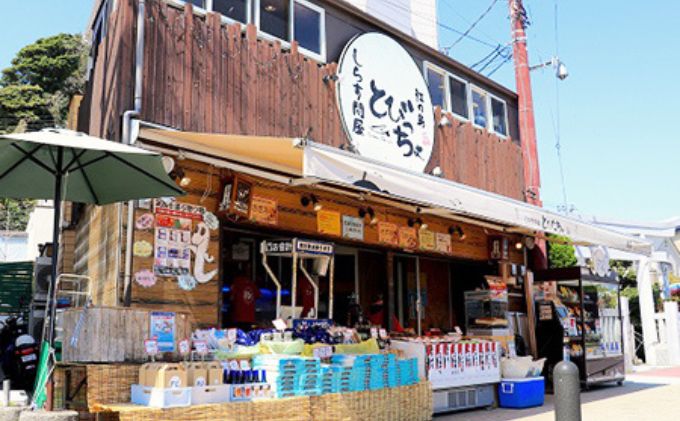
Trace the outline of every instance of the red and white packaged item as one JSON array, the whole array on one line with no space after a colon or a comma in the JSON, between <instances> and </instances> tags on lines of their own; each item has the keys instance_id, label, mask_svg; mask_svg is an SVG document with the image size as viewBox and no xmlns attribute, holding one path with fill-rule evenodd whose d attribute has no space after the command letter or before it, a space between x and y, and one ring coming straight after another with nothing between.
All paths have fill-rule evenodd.
<instances>
[{"instance_id":1,"label":"red and white packaged item","mask_svg":"<svg viewBox=\"0 0 680 421\"><path fill-rule=\"evenodd\" d=\"M449 376L450 375L451 375L453 370L452 369L452 348L453 344L452 343L448 343L446 344L445 365L445 370Z\"/></svg>"},{"instance_id":2,"label":"red and white packaged item","mask_svg":"<svg viewBox=\"0 0 680 421\"><path fill-rule=\"evenodd\" d=\"M434 369L434 360L433 345L427 345L426 347L427 357L427 361L426 365L427 365L428 372L432 372Z\"/></svg>"},{"instance_id":3,"label":"red and white packaged item","mask_svg":"<svg viewBox=\"0 0 680 421\"><path fill-rule=\"evenodd\" d=\"M444 358L445 360L445 345L444 343L440 343L437 347L438 348L437 357L437 362L438 370L442 373L445 369Z\"/></svg>"},{"instance_id":4,"label":"red and white packaged item","mask_svg":"<svg viewBox=\"0 0 680 421\"><path fill-rule=\"evenodd\" d=\"M473 355L472 344L467 344L465 345L466 359L466 370L471 370L473 367Z\"/></svg>"},{"instance_id":5,"label":"red and white packaged item","mask_svg":"<svg viewBox=\"0 0 680 421\"><path fill-rule=\"evenodd\" d=\"M476 343L474 344L473 345L473 353L474 357L473 361L473 365L476 371L479 371L481 367L481 363L480 358L481 354L480 349L481 345L480 343Z\"/></svg>"}]
</instances>

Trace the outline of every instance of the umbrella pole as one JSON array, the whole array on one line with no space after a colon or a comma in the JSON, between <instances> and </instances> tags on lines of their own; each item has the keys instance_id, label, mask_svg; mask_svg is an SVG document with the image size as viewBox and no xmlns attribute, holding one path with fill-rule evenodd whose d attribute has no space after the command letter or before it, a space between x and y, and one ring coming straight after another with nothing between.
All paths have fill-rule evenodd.
<instances>
[{"instance_id":1,"label":"umbrella pole","mask_svg":"<svg viewBox=\"0 0 680 421\"><path fill-rule=\"evenodd\" d=\"M51 281L51 296L49 302L49 319L48 344L52 347L54 346L57 302L56 301L57 293L56 288L57 272L59 253L59 242L61 215L62 189L62 174L61 170L63 158L63 150L60 148L57 153L57 169L55 173L54 214L53 225L52 260Z\"/></svg>"}]
</instances>

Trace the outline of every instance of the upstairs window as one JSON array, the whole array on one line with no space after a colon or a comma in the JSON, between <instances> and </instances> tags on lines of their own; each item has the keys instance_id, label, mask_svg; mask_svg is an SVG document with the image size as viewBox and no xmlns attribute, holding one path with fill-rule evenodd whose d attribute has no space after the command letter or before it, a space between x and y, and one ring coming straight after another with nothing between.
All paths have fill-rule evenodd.
<instances>
[{"instance_id":1,"label":"upstairs window","mask_svg":"<svg viewBox=\"0 0 680 421\"><path fill-rule=\"evenodd\" d=\"M259 29L263 33L279 39L287 43L297 41L301 51L319 61L325 61L325 9L303 0L257 0L256 7L256 23Z\"/></svg>"},{"instance_id":2,"label":"upstairs window","mask_svg":"<svg viewBox=\"0 0 680 421\"><path fill-rule=\"evenodd\" d=\"M206 9L207 7L207 0L185 0L185 3L189 3L198 8L202 9Z\"/></svg>"},{"instance_id":3,"label":"upstairs window","mask_svg":"<svg viewBox=\"0 0 680 421\"><path fill-rule=\"evenodd\" d=\"M495 133L504 136L508 136L507 125L507 111L506 104L504 101L492 96L490 97L492 120L492 128Z\"/></svg>"},{"instance_id":4,"label":"upstairs window","mask_svg":"<svg viewBox=\"0 0 680 421\"><path fill-rule=\"evenodd\" d=\"M472 114L473 124L479 127L484 128L488 128L488 109L487 104L488 94L485 92L473 86L472 90Z\"/></svg>"},{"instance_id":5,"label":"upstairs window","mask_svg":"<svg viewBox=\"0 0 680 421\"><path fill-rule=\"evenodd\" d=\"M217 13L219 13L231 20L243 23L248 23L249 19L249 0L212 0L212 10Z\"/></svg>"},{"instance_id":6,"label":"upstairs window","mask_svg":"<svg viewBox=\"0 0 680 421\"><path fill-rule=\"evenodd\" d=\"M259 27L262 31L275 37L284 40L289 41L290 15L290 4L289 0L260 0L259 11Z\"/></svg>"},{"instance_id":7,"label":"upstairs window","mask_svg":"<svg viewBox=\"0 0 680 421\"><path fill-rule=\"evenodd\" d=\"M426 68L426 79L433 106L439 106L444 110L449 110L446 99L446 89L445 85L446 81L446 77L444 72L431 66L427 65Z\"/></svg>"},{"instance_id":8,"label":"upstairs window","mask_svg":"<svg viewBox=\"0 0 680 421\"><path fill-rule=\"evenodd\" d=\"M467 120L469 117L468 94L468 84L464 81L454 76L450 75L448 79L450 100L451 105L450 109L452 113L462 118Z\"/></svg>"},{"instance_id":9,"label":"upstairs window","mask_svg":"<svg viewBox=\"0 0 680 421\"><path fill-rule=\"evenodd\" d=\"M319 55L325 55L323 51L323 44L322 35L324 32L324 10L307 2L298 0L294 2L294 39L298 42L300 47L312 53Z\"/></svg>"}]
</instances>

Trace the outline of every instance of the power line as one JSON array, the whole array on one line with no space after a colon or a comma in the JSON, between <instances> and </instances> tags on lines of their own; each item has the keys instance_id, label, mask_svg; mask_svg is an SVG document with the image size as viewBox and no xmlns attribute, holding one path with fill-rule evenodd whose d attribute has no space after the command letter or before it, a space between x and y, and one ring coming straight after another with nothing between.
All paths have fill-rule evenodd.
<instances>
[{"instance_id":1,"label":"power line","mask_svg":"<svg viewBox=\"0 0 680 421\"><path fill-rule=\"evenodd\" d=\"M442 0L439 2L445 6L462 20L469 25L473 24L471 20L467 18L459 12L458 12L457 8L452 5L450 1ZM479 28L476 30L483 35L492 42L499 44L499 45L504 43L500 42L494 37L490 35L486 32Z\"/></svg>"},{"instance_id":2,"label":"power line","mask_svg":"<svg viewBox=\"0 0 680 421\"><path fill-rule=\"evenodd\" d=\"M488 15L496 4L497 4L498 0L492 0L491 4L487 8L470 26L463 34L450 45L448 47L444 47L444 51L448 54L448 52L464 38L468 36L469 34L476 26L482 20Z\"/></svg>"},{"instance_id":3,"label":"power line","mask_svg":"<svg viewBox=\"0 0 680 421\"><path fill-rule=\"evenodd\" d=\"M496 45L483 40L468 34L465 34L464 32L444 23L437 19L436 22L437 26L441 27L441 28L456 34L461 35L470 40L494 49ZM418 18L429 22L432 20L431 17L425 16L414 11L401 5L388 0L385 0L386 6L392 8L392 10L400 10L409 13L413 16Z\"/></svg>"},{"instance_id":4,"label":"power line","mask_svg":"<svg viewBox=\"0 0 680 421\"><path fill-rule=\"evenodd\" d=\"M561 150L561 123L560 100L560 80L555 77L555 98L556 104L555 143L555 147L558 159L562 188L562 193L565 209L568 209L568 202L566 186L566 180L562 155ZM559 25L558 21L559 17L557 0L554 0L554 37L556 56L559 57Z\"/></svg>"}]
</instances>

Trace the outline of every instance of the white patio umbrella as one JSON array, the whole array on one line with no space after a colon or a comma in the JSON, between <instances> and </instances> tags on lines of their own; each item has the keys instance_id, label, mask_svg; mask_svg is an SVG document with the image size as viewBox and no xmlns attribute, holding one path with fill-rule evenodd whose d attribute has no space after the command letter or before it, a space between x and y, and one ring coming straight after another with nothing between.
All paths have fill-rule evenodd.
<instances>
[{"instance_id":1,"label":"white patio umbrella","mask_svg":"<svg viewBox=\"0 0 680 421\"><path fill-rule=\"evenodd\" d=\"M60 221L61 201L68 201L100 205L136 199L184 195L184 193L167 174L162 164L161 156L149 151L67 130L47 129L41 131L19 134L0 135L0 197L19 199L54 199L54 216L50 310L50 324L48 332L48 342L52 345L54 330L55 304Z\"/></svg>"}]
</instances>

